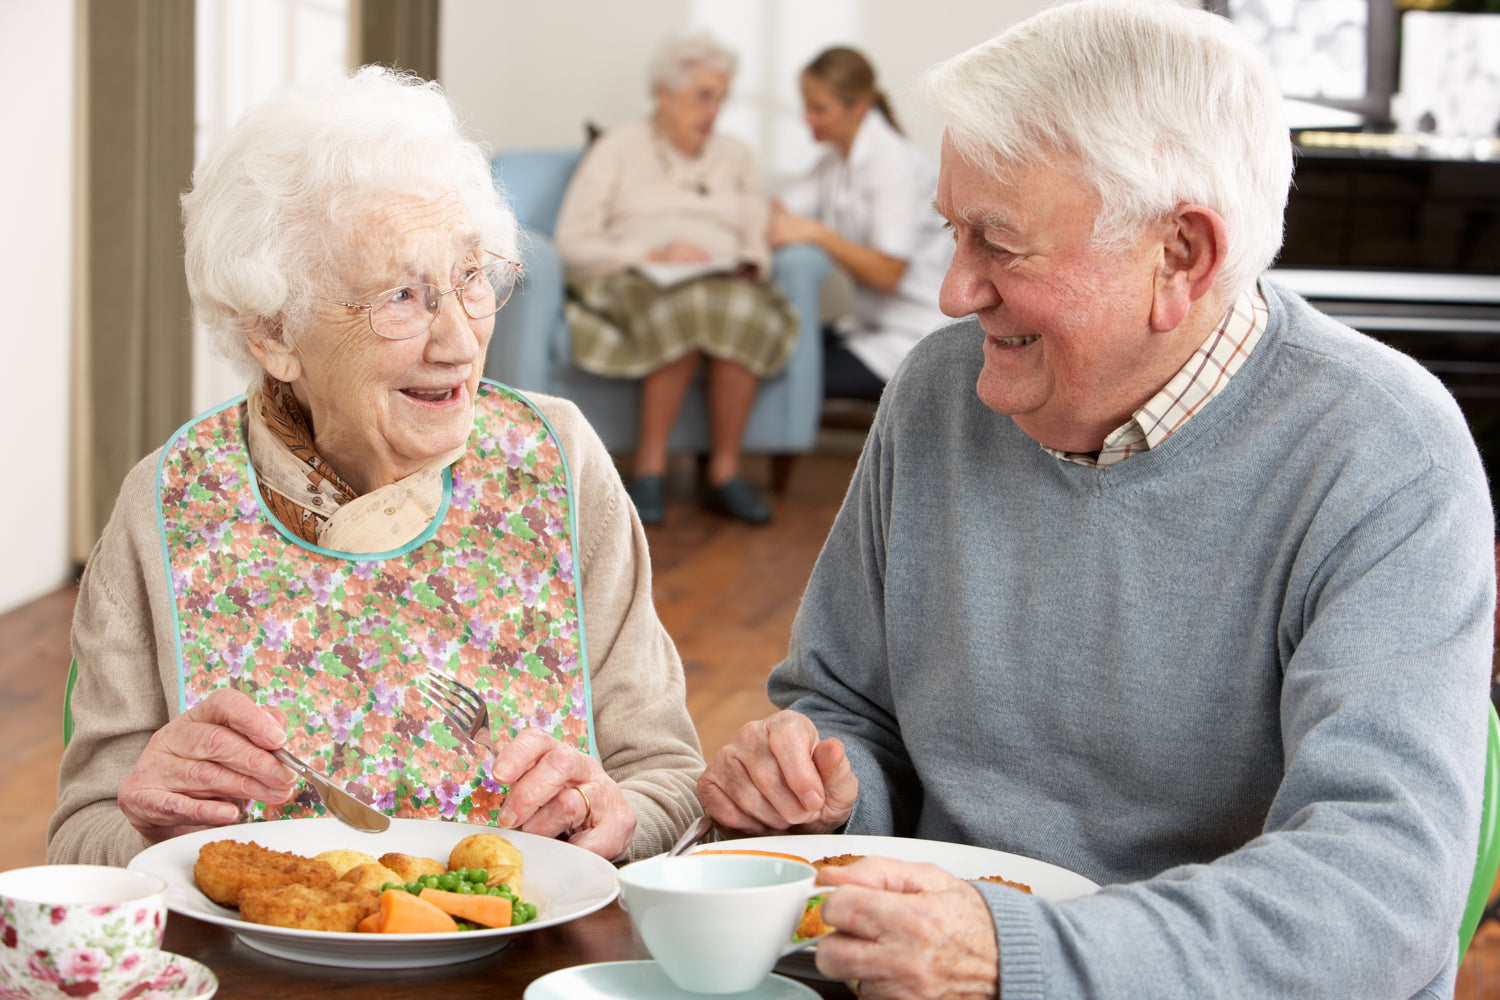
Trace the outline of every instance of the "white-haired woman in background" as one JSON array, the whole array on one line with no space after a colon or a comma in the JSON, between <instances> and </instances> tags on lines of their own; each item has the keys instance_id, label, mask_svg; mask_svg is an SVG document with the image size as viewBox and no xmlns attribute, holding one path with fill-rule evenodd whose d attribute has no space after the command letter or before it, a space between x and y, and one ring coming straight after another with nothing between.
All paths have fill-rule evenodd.
<instances>
[{"instance_id":1,"label":"white-haired woman in background","mask_svg":"<svg viewBox=\"0 0 1500 1000\"><path fill-rule=\"evenodd\" d=\"M49 828L50 860L121 864L153 841L238 821L314 815L322 806L270 752L284 746L392 815L464 820L562 837L608 858L659 853L698 813L692 785L703 764L684 698L681 664L652 607L647 542L604 446L569 402L522 395L480 378L494 317L516 281L515 220L493 187L484 153L464 136L438 87L369 66L352 76L286 87L244 117L201 165L183 202L189 284L196 312L250 381L248 394L190 422L130 473L83 578L76 614L58 809ZM497 757L454 731L416 685L429 668L455 673L487 699Z\"/></svg>"},{"instance_id":2,"label":"white-haired woman in background","mask_svg":"<svg viewBox=\"0 0 1500 1000\"><path fill-rule=\"evenodd\" d=\"M711 427L704 507L756 524L770 520L769 509L739 474L741 442L761 379L781 370L796 343L796 312L767 280L770 254L766 235L769 209L751 153L741 142L712 131L737 63L734 56L707 36L692 36L666 41L651 65L650 80L655 110L648 119L612 129L593 143L575 172L560 209L554 240L568 270L571 296L568 308L576 364L598 375L641 378L640 424L630 492L644 523L660 523L664 513L663 477L671 431L686 393L700 365L706 362L705 384Z\"/></svg>"}]
</instances>

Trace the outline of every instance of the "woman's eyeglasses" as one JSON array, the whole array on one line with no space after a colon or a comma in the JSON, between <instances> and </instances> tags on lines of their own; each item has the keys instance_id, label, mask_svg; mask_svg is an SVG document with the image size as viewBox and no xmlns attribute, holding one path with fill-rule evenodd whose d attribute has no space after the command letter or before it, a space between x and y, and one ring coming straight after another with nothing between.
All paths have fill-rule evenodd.
<instances>
[{"instance_id":1,"label":"woman's eyeglasses","mask_svg":"<svg viewBox=\"0 0 1500 1000\"><path fill-rule=\"evenodd\" d=\"M475 264L465 268L454 286L446 290L427 283L405 285L385 290L368 303L354 303L331 299L326 300L353 310L366 312L372 332L383 339L398 341L421 336L432 328L440 309L442 296L454 292L463 311L470 319L479 320L493 316L506 302L514 290L522 268L520 263L489 251L480 250L492 261L483 266Z\"/></svg>"}]
</instances>

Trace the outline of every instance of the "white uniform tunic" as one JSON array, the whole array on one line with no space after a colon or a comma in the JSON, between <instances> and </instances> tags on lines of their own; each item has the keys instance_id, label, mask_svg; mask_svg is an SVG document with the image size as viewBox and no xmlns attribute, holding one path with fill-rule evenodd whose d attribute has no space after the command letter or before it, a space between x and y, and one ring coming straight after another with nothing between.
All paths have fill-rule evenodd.
<instances>
[{"instance_id":1,"label":"white uniform tunic","mask_svg":"<svg viewBox=\"0 0 1500 1000\"><path fill-rule=\"evenodd\" d=\"M870 370L884 380L889 380L908 351L929 331L949 321L938 308L938 293L954 249L940 217L931 207L936 185L936 171L920 150L898 132L878 109L871 108L864 116L846 158L831 149L807 176L793 183L779 199L792 212L816 219L845 238L908 262L895 291L887 295L855 283L853 319L837 324L842 341Z\"/></svg>"}]
</instances>

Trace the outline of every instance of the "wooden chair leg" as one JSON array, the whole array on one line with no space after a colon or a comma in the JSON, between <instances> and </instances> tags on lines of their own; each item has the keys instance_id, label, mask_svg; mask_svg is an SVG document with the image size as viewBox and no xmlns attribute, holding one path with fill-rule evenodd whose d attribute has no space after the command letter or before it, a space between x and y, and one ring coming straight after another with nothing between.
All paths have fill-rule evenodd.
<instances>
[{"instance_id":1,"label":"wooden chair leg","mask_svg":"<svg viewBox=\"0 0 1500 1000\"><path fill-rule=\"evenodd\" d=\"M786 494L793 464L797 456L792 453L779 453L771 455L771 486L773 493L779 496Z\"/></svg>"}]
</instances>

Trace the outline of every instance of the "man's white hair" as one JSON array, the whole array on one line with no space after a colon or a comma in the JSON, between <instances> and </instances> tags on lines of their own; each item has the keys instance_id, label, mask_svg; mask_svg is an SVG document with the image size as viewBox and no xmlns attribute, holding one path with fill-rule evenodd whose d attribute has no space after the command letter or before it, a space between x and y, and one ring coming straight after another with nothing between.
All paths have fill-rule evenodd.
<instances>
[{"instance_id":1,"label":"man's white hair","mask_svg":"<svg viewBox=\"0 0 1500 1000\"><path fill-rule=\"evenodd\" d=\"M214 349L246 377L260 369L246 345L246 332L259 320L292 330L306 325L332 278L339 249L347 247L374 202L385 195L437 198L454 192L462 199L484 248L514 258L518 231L514 216L494 183L485 151L463 135L452 107L436 83L369 65L351 75L289 84L247 112L195 169L192 190L182 196L188 286L195 314L209 331Z\"/></svg>"},{"instance_id":2,"label":"man's white hair","mask_svg":"<svg viewBox=\"0 0 1500 1000\"><path fill-rule=\"evenodd\" d=\"M1291 143L1278 86L1267 64L1233 25L1220 16L1171 0L1073 0L1045 10L992 39L930 69L921 80L923 92L945 121L947 136L959 155L979 170L1001 170L1036 163L1077 170L1101 198L1094 238L1103 246L1119 245L1145 224L1165 217L1179 205L1200 203L1224 218L1229 240L1216 290L1228 296L1249 288L1279 252L1292 165Z\"/></svg>"},{"instance_id":3,"label":"man's white hair","mask_svg":"<svg viewBox=\"0 0 1500 1000\"><path fill-rule=\"evenodd\" d=\"M648 88L653 92L659 87L671 93L676 93L686 86L693 72L700 67L707 67L732 78L737 70L738 56L705 32L666 39L657 50L648 67Z\"/></svg>"}]
</instances>

